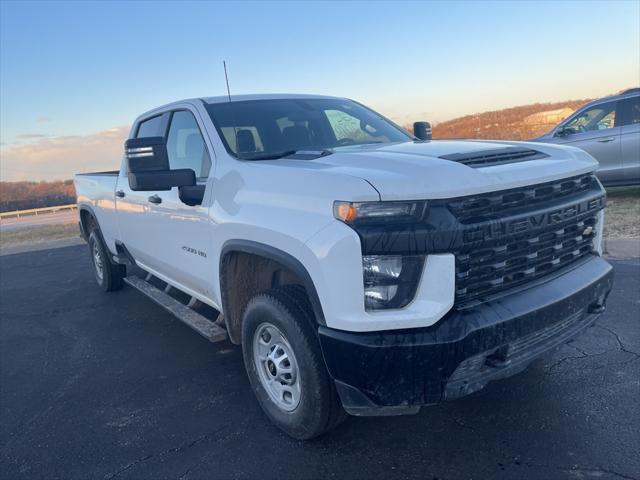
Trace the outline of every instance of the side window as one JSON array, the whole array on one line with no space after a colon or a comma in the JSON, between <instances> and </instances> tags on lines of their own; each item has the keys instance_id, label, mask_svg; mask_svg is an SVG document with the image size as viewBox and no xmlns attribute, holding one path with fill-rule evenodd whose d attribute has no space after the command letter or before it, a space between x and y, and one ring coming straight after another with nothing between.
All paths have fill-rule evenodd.
<instances>
[{"instance_id":1,"label":"side window","mask_svg":"<svg viewBox=\"0 0 640 480\"><path fill-rule=\"evenodd\" d=\"M573 133L577 133L595 131L610 129L616 126L615 120L616 114L616 102L608 102L610 103L601 104L587 109L567 123L565 128Z\"/></svg>"},{"instance_id":2,"label":"side window","mask_svg":"<svg viewBox=\"0 0 640 480\"><path fill-rule=\"evenodd\" d=\"M167 139L167 150L169 162L171 169L176 169L189 168L194 170L198 178L206 178L209 173L211 162L202 134L192 113L188 111L178 111L173 113Z\"/></svg>"},{"instance_id":3,"label":"side window","mask_svg":"<svg viewBox=\"0 0 640 480\"><path fill-rule=\"evenodd\" d=\"M165 124L163 115L158 115L142 122L139 125L136 137L138 138L151 137L164 136L164 129L163 127Z\"/></svg>"},{"instance_id":4,"label":"side window","mask_svg":"<svg viewBox=\"0 0 640 480\"><path fill-rule=\"evenodd\" d=\"M640 124L640 96L637 96L623 100L619 102L618 107L620 118L619 126L630 125L635 125Z\"/></svg>"}]
</instances>

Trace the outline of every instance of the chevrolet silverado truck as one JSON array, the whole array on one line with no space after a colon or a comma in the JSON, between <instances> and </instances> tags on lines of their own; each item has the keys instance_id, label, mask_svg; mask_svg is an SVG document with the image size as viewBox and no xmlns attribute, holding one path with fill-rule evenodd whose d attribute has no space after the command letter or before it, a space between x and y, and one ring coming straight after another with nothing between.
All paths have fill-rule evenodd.
<instances>
[{"instance_id":1,"label":"chevrolet silverado truck","mask_svg":"<svg viewBox=\"0 0 640 480\"><path fill-rule=\"evenodd\" d=\"M612 267L601 257L605 193L594 173L598 164L587 152L569 146L497 141L430 141L424 123L417 122L413 135L359 103L343 98L303 95L252 95L192 99L169 104L138 116L130 132L119 171L81 174L75 177L81 233L88 242L96 281L107 292L133 285L208 339L241 345L248 380L264 412L274 424L296 439L309 439L330 430L349 415L411 415L423 407L463 396L523 370L531 361L586 329L603 310L612 285Z\"/></svg>"}]
</instances>

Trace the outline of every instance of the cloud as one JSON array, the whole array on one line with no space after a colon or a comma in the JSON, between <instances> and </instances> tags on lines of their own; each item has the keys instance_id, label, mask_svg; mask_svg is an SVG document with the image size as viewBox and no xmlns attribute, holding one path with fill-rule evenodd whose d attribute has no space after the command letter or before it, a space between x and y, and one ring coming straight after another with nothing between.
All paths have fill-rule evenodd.
<instances>
[{"instance_id":1,"label":"cloud","mask_svg":"<svg viewBox=\"0 0 640 480\"><path fill-rule=\"evenodd\" d=\"M25 133L27 134L22 134L16 135L15 139L21 139L30 140L44 138L51 136L49 134L33 133Z\"/></svg>"},{"instance_id":2,"label":"cloud","mask_svg":"<svg viewBox=\"0 0 640 480\"><path fill-rule=\"evenodd\" d=\"M128 134L129 127L121 126L89 135L81 136L39 137L32 137L35 141L28 143L10 145L0 151L0 180L5 181L34 180L55 180L72 178L75 173L83 172L119 169L123 151L123 144Z\"/></svg>"}]
</instances>

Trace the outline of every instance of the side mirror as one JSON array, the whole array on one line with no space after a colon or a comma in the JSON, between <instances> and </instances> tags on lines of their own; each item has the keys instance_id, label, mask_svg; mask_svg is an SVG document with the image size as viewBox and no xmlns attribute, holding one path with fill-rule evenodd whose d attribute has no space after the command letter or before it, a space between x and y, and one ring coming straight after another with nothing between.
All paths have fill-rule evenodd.
<instances>
[{"instance_id":1,"label":"side mirror","mask_svg":"<svg viewBox=\"0 0 640 480\"><path fill-rule=\"evenodd\" d=\"M125 142L125 151L127 160L128 172L133 173L138 173L142 172L168 170L170 169L165 141L163 137L150 137L146 138L140 138L130 139Z\"/></svg>"},{"instance_id":2,"label":"side mirror","mask_svg":"<svg viewBox=\"0 0 640 480\"><path fill-rule=\"evenodd\" d=\"M141 172L136 173L132 172L128 172L128 179L131 190L136 191L167 191L172 189L172 187L191 187L196 185L196 179L195 172L191 169L175 169L173 170L164 170Z\"/></svg>"},{"instance_id":3,"label":"side mirror","mask_svg":"<svg viewBox=\"0 0 640 480\"><path fill-rule=\"evenodd\" d=\"M195 172L191 169L179 169L171 170L169 164L165 141L163 137L150 137L146 138L130 139L125 142L125 148L128 170L128 177L130 188L135 191L164 191L169 190L173 187L190 187L196 185Z\"/></svg>"},{"instance_id":4,"label":"side mirror","mask_svg":"<svg viewBox=\"0 0 640 480\"><path fill-rule=\"evenodd\" d=\"M430 123L425 121L421 121L419 122L415 122L413 126L414 136L421 140L432 140L432 128Z\"/></svg>"},{"instance_id":5,"label":"side mirror","mask_svg":"<svg viewBox=\"0 0 640 480\"><path fill-rule=\"evenodd\" d=\"M566 127L562 126L558 128L555 133L555 136L562 137L566 136L568 133Z\"/></svg>"}]
</instances>

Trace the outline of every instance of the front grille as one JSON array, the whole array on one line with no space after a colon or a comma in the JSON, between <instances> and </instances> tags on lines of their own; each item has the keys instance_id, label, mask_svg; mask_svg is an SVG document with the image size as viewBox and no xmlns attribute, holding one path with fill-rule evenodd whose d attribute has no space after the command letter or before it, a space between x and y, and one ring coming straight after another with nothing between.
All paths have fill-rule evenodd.
<instances>
[{"instance_id":1,"label":"front grille","mask_svg":"<svg viewBox=\"0 0 640 480\"><path fill-rule=\"evenodd\" d=\"M520 188L511 189L503 191L458 198L448 202L449 209L461 223L468 224L497 219L521 212L528 211L550 205L563 198L593 189L597 184L597 180L592 173L571 178Z\"/></svg>"},{"instance_id":2,"label":"front grille","mask_svg":"<svg viewBox=\"0 0 640 480\"><path fill-rule=\"evenodd\" d=\"M599 210L605 205L600 185L592 176L587 175L566 180L453 200L448 203L448 208L464 226L466 234L464 244L454 252L456 256L456 305L462 306L483 301L509 289L520 286L560 270L592 253L594 248L594 239L597 235ZM545 200L541 200L538 192L545 192ZM566 218L557 212L571 212ZM531 199L530 205L522 199Z\"/></svg>"},{"instance_id":3,"label":"front grille","mask_svg":"<svg viewBox=\"0 0 640 480\"><path fill-rule=\"evenodd\" d=\"M520 235L508 241L497 241L491 246L487 246L456 255L456 303L464 303L495 294L549 274L570 264L593 251L593 241L596 234L597 214L559 228L538 232L532 235Z\"/></svg>"},{"instance_id":4,"label":"front grille","mask_svg":"<svg viewBox=\"0 0 640 480\"><path fill-rule=\"evenodd\" d=\"M505 147L505 148L486 150L474 152L450 154L441 156L439 158L453 161L474 167L482 167L498 165L517 162L519 161L539 159L548 157L548 155L538 151L526 148L516 147Z\"/></svg>"}]
</instances>

